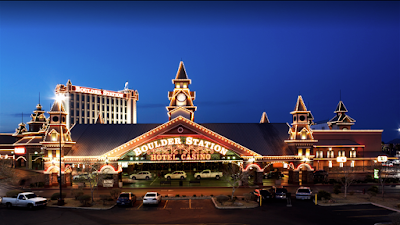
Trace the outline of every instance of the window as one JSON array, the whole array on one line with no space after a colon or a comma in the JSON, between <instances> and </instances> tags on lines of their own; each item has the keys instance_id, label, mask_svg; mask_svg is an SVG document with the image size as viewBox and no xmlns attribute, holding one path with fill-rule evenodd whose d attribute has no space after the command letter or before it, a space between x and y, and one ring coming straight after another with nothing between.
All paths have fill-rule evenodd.
<instances>
[{"instance_id":1,"label":"window","mask_svg":"<svg viewBox=\"0 0 400 225\"><path fill-rule=\"evenodd\" d=\"M79 95L77 95L76 98L77 101L79 101Z\"/></svg>"},{"instance_id":2,"label":"window","mask_svg":"<svg viewBox=\"0 0 400 225\"><path fill-rule=\"evenodd\" d=\"M352 150L354 151L350 151L350 156L351 158L355 158L356 156L356 151Z\"/></svg>"},{"instance_id":3,"label":"window","mask_svg":"<svg viewBox=\"0 0 400 225\"><path fill-rule=\"evenodd\" d=\"M355 165L355 161L351 161L351 165L349 166L354 167Z\"/></svg>"},{"instance_id":4,"label":"window","mask_svg":"<svg viewBox=\"0 0 400 225\"><path fill-rule=\"evenodd\" d=\"M87 102L91 101L90 100L90 96L88 94L86 100L87 98Z\"/></svg>"},{"instance_id":5,"label":"window","mask_svg":"<svg viewBox=\"0 0 400 225\"><path fill-rule=\"evenodd\" d=\"M114 104L114 99L111 99L111 104Z\"/></svg>"},{"instance_id":6,"label":"window","mask_svg":"<svg viewBox=\"0 0 400 225\"><path fill-rule=\"evenodd\" d=\"M100 103L100 97L97 97L97 103Z\"/></svg>"},{"instance_id":7,"label":"window","mask_svg":"<svg viewBox=\"0 0 400 225\"><path fill-rule=\"evenodd\" d=\"M109 99L107 97L107 104L109 104Z\"/></svg>"},{"instance_id":8,"label":"window","mask_svg":"<svg viewBox=\"0 0 400 225\"><path fill-rule=\"evenodd\" d=\"M310 149L306 149L306 156L309 156L310 154Z\"/></svg>"},{"instance_id":9,"label":"window","mask_svg":"<svg viewBox=\"0 0 400 225\"><path fill-rule=\"evenodd\" d=\"M321 158L325 157L323 155L323 151L320 151L320 158Z\"/></svg>"},{"instance_id":10,"label":"window","mask_svg":"<svg viewBox=\"0 0 400 225\"><path fill-rule=\"evenodd\" d=\"M95 98L96 97L92 96L92 102L95 102Z\"/></svg>"},{"instance_id":11,"label":"window","mask_svg":"<svg viewBox=\"0 0 400 225\"><path fill-rule=\"evenodd\" d=\"M329 161L329 168L332 168L332 161Z\"/></svg>"},{"instance_id":12,"label":"window","mask_svg":"<svg viewBox=\"0 0 400 225\"><path fill-rule=\"evenodd\" d=\"M76 116L79 117L79 111L77 109L76 114Z\"/></svg>"},{"instance_id":13,"label":"window","mask_svg":"<svg viewBox=\"0 0 400 225\"><path fill-rule=\"evenodd\" d=\"M302 156L303 154L303 153L302 149L298 149L298 156Z\"/></svg>"},{"instance_id":14,"label":"window","mask_svg":"<svg viewBox=\"0 0 400 225\"><path fill-rule=\"evenodd\" d=\"M91 112L87 111L87 117L90 117L90 113Z\"/></svg>"},{"instance_id":15,"label":"window","mask_svg":"<svg viewBox=\"0 0 400 225\"><path fill-rule=\"evenodd\" d=\"M95 110L95 106L96 105L92 104L92 110Z\"/></svg>"},{"instance_id":16,"label":"window","mask_svg":"<svg viewBox=\"0 0 400 225\"><path fill-rule=\"evenodd\" d=\"M81 104L81 109L84 109L84 103Z\"/></svg>"},{"instance_id":17,"label":"window","mask_svg":"<svg viewBox=\"0 0 400 225\"><path fill-rule=\"evenodd\" d=\"M79 103L76 103L76 108L79 108Z\"/></svg>"},{"instance_id":18,"label":"window","mask_svg":"<svg viewBox=\"0 0 400 225\"><path fill-rule=\"evenodd\" d=\"M334 158L334 152L331 150L330 149L327 153L327 157L330 158Z\"/></svg>"},{"instance_id":19,"label":"window","mask_svg":"<svg viewBox=\"0 0 400 225\"><path fill-rule=\"evenodd\" d=\"M71 116L74 116L74 111L71 111Z\"/></svg>"},{"instance_id":20,"label":"window","mask_svg":"<svg viewBox=\"0 0 400 225\"><path fill-rule=\"evenodd\" d=\"M74 98L74 94L70 94L70 98L73 99Z\"/></svg>"}]
</instances>

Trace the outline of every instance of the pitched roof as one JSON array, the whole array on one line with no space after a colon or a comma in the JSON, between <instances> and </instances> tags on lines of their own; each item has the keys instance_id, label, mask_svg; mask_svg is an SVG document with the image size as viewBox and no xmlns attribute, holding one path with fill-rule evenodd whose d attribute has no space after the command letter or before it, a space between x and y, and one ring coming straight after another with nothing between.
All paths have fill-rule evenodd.
<instances>
[{"instance_id":1,"label":"pitched roof","mask_svg":"<svg viewBox=\"0 0 400 225\"><path fill-rule=\"evenodd\" d=\"M183 62L184 61L180 61L180 63L177 74L176 73L176 78L174 79L182 79L186 80L188 79L185 68Z\"/></svg>"},{"instance_id":2,"label":"pitched roof","mask_svg":"<svg viewBox=\"0 0 400 225\"><path fill-rule=\"evenodd\" d=\"M307 111L307 109L305 105L301 95L298 96L298 97L294 111L294 112L299 111Z\"/></svg>"},{"instance_id":3,"label":"pitched roof","mask_svg":"<svg viewBox=\"0 0 400 225\"><path fill-rule=\"evenodd\" d=\"M343 102L341 101L340 101L337 106L335 111L334 112L334 113L343 112L348 112L348 111Z\"/></svg>"},{"instance_id":4,"label":"pitched roof","mask_svg":"<svg viewBox=\"0 0 400 225\"><path fill-rule=\"evenodd\" d=\"M104 154L113 149L145 133L162 124L77 124L71 129L72 139L76 144L68 154L68 156L96 156ZM262 155L293 155L294 153L289 150L284 140L287 139L287 132L289 128L286 123L266 123L262 124L256 123L211 123L207 124L199 124L233 141Z\"/></svg>"},{"instance_id":5,"label":"pitched roof","mask_svg":"<svg viewBox=\"0 0 400 225\"><path fill-rule=\"evenodd\" d=\"M65 110L63 104L59 104L61 103L58 101L54 101L53 105L52 106L51 111L56 112L60 112L60 105L61 107L61 111L64 112L65 112Z\"/></svg>"},{"instance_id":6,"label":"pitched roof","mask_svg":"<svg viewBox=\"0 0 400 225\"><path fill-rule=\"evenodd\" d=\"M17 138L11 133L4 133L0 134L0 144L13 144L19 139Z\"/></svg>"},{"instance_id":7,"label":"pitched roof","mask_svg":"<svg viewBox=\"0 0 400 225\"><path fill-rule=\"evenodd\" d=\"M260 122L261 123L269 123L270 122L266 113L267 112L263 112Z\"/></svg>"}]
</instances>

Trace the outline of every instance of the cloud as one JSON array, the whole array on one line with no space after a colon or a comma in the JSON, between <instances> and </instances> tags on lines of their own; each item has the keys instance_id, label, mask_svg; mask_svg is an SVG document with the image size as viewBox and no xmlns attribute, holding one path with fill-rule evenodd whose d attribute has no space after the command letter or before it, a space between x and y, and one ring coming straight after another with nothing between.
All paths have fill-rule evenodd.
<instances>
[{"instance_id":1,"label":"cloud","mask_svg":"<svg viewBox=\"0 0 400 225\"><path fill-rule=\"evenodd\" d=\"M201 107L213 106L230 105L234 105L241 104L245 103L245 101L233 100L229 101L202 101L196 102L197 104L203 106Z\"/></svg>"}]
</instances>

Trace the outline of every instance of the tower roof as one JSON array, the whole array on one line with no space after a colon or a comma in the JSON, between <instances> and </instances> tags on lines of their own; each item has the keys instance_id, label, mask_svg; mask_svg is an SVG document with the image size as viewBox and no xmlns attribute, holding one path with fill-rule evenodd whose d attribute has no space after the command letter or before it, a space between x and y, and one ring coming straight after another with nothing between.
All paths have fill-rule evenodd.
<instances>
[{"instance_id":1,"label":"tower roof","mask_svg":"<svg viewBox=\"0 0 400 225\"><path fill-rule=\"evenodd\" d=\"M54 101L53 105L50 111L61 112L59 111L65 112L65 110L63 104L60 104L60 101Z\"/></svg>"},{"instance_id":2,"label":"tower roof","mask_svg":"<svg viewBox=\"0 0 400 225\"><path fill-rule=\"evenodd\" d=\"M309 112L306 107L303 100L301 95L298 96L298 97L294 111L291 113L298 112Z\"/></svg>"},{"instance_id":3,"label":"tower roof","mask_svg":"<svg viewBox=\"0 0 400 225\"><path fill-rule=\"evenodd\" d=\"M176 75L175 79L171 80L173 81L173 83L180 81L185 81L189 83L190 85L191 81L188 77L185 69L185 67L183 61L180 61L179 67Z\"/></svg>"},{"instance_id":4,"label":"tower roof","mask_svg":"<svg viewBox=\"0 0 400 225\"><path fill-rule=\"evenodd\" d=\"M267 112L263 112L260 122L261 123L270 123L270 122L266 113Z\"/></svg>"},{"instance_id":5,"label":"tower roof","mask_svg":"<svg viewBox=\"0 0 400 225\"><path fill-rule=\"evenodd\" d=\"M337 106L335 111L334 112L334 113L343 112L341 113L347 112L348 112L348 111L343 102L341 101L340 101Z\"/></svg>"}]
</instances>

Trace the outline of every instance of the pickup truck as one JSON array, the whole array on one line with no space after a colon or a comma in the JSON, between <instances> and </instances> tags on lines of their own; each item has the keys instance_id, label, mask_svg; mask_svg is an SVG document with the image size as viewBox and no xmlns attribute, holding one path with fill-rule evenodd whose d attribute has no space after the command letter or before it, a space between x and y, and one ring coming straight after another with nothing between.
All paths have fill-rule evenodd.
<instances>
[{"instance_id":1,"label":"pickup truck","mask_svg":"<svg viewBox=\"0 0 400 225\"><path fill-rule=\"evenodd\" d=\"M32 209L35 207L45 207L47 204L47 200L46 198L35 196L37 195L32 192L24 192L12 197L4 197L0 199L1 204L5 204L7 208L10 208L14 206L21 207L27 207L28 209Z\"/></svg>"},{"instance_id":2,"label":"pickup truck","mask_svg":"<svg viewBox=\"0 0 400 225\"><path fill-rule=\"evenodd\" d=\"M197 173L196 172L194 176L196 179L207 178L214 178L218 180L219 179L223 176L223 173L221 172L211 172L211 170L204 170L201 172Z\"/></svg>"}]
</instances>

